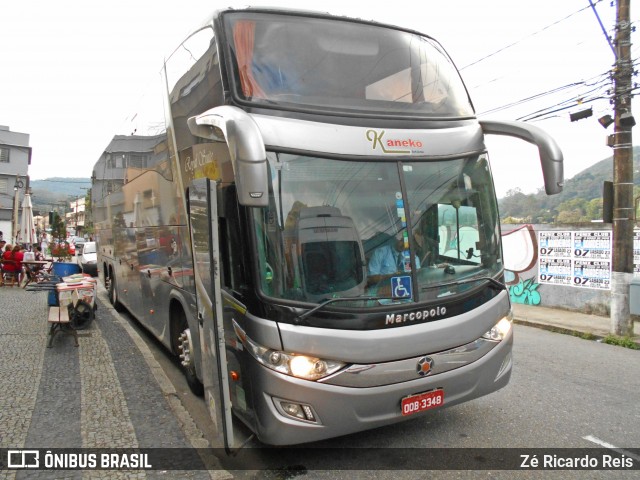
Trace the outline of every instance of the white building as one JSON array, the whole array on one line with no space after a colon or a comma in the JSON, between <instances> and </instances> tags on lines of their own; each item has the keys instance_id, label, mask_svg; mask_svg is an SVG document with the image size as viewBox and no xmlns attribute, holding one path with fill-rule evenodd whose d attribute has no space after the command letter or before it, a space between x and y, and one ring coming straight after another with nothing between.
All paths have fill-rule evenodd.
<instances>
[{"instance_id":1,"label":"white building","mask_svg":"<svg viewBox=\"0 0 640 480\"><path fill-rule=\"evenodd\" d=\"M68 231L73 231L76 235L80 235L84 231L85 223L85 197L78 197L69 203L70 209L72 211L65 213L65 222Z\"/></svg>"}]
</instances>

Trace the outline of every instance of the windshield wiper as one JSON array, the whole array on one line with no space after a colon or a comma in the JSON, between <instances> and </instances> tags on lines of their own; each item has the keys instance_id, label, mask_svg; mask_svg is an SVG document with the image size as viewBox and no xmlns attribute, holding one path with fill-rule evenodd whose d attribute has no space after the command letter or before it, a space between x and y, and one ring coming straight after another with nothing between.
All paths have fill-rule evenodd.
<instances>
[{"instance_id":1,"label":"windshield wiper","mask_svg":"<svg viewBox=\"0 0 640 480\"><path fill-rule=\"evenodd\" d=\"M485 281L490 283L499 290L508 290L504 284L493 278L488 276L484 276L480 277L474 277L455 281L449 282L430 285L421 288L421 292L435 288L439 288L451 286L455 286L479 281Z\"/></svg>"},{"instance_id":2,"label":"windshield wiper","mask_svg":"<svg viewBox=\"0 0 640 480\"><path fill-rule=\"evenodd\" d=\"M339 297L328 299L319 304L313 308L294 318L297 324L306 318L330 304L338 302L353 301L375 301L384 300L399 301L403 298L377 296L360 296L356 297ZM481 277L470 278L453 282L442 283L424 287L420 290L425 291L431 289L452 286L480 281L485 281L491 283L492 286L500 290L507 290L507 287L503 284L491 277L485 276Z\"/></svg>"},{"instance_id":3,"label":"windshield wiper","mask_svg":"<svg viewBox=\"0 0 640 480\"><path fill-rule=\"evenodd\" d=\"M308 311L294 318L297 324L298 323L314 313L322 309L326 306L336 302L348 301L385 300L401 300L398 298L391 297L369 296L360 296L356 297L339 297L328 299L324 301Z\"/></svg>"}]
</instances>

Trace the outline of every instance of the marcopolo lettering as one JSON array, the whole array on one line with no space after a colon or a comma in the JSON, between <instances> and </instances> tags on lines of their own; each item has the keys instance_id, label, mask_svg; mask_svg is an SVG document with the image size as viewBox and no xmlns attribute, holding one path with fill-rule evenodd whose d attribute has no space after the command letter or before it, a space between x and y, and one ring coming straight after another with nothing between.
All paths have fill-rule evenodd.
<instances>
[{"instance_id":1,"label":"marcopolo lettering","mask_svg":"<svg viewBox=\"0 0 640 480\"><path fill-rule=\"evenodd\" d=\"M424 320L431 318L439 317L445 315L447 310L446 307L439 306L428 309L400 314L392 313L386 315L385 325L398 324L408 322Z\"/></svg>"}]
</instances>

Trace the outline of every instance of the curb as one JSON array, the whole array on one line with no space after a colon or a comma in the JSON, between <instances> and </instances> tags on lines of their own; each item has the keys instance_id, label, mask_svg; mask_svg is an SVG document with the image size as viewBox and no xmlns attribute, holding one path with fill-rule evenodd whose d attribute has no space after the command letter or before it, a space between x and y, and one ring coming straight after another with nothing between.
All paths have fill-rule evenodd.
<instances>
[{"instance_id":1,"label":"curb","mask_svg":"<svg viewBox=\"0 0 640 480\"><path fill-rule=\"evenodd\" d=\"M591 332L582 331L575 329L571 329L550 324L545 324L518 318L514 318L513 323L525 326L537 328L556 333L559 333L573 336L589 340L601 340L605 337Z\"/></svg>"},{"instance_id":2,"label":"curb","mask_svg":"<svg viewBox=\"0 0 640 480\"><path fill-rule=\"evenodd\" d=\"M552 324L542 323L514 317L513 322L515 324L541 329L555 333L559 333L572 336L586 340L591 340L601 342L607 336L604 335L582 330L568 328ZM636 337L631 340L640 347L640 337ZM614 345L618 347L622 345Z\"/></svg>"}]
</instances>

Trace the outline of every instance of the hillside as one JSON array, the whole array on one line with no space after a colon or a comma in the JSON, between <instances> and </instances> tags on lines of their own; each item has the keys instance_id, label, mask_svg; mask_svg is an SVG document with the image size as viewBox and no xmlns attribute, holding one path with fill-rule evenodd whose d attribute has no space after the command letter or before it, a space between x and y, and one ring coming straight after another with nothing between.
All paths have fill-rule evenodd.
<instances>
[{"instance_id":1,"label":"hillside","mask_svg":"<svg viewBox=\"0 0 640 480\"><path fill-rule=\"evenodd\" d=\"M515 222L550 223L554 222L565 223L587 221L601 218L603 181L611 181L613 177L613 157L608 157L577 174L570 179L566 180L563 191L558 195L547 196L542 186L537 193L525 195L517 189L508 191L506 196L498 200L501 220L509 224L510 218ZM640 147L634 147L634 172L638 172L640 168ZM640 190L640 175L634 175L634 190Z\"/></svg>"},{"instance_id":2,"label":"hillside","mask_svg":"<svg viewBox=\"0 0 640 480\"><path fill-rule=\"evenodd\" d=\"M34 212L47 212L62 204L68 204L74 198L86 196L88 190L91 186L91 182L90 178L56 177L42 180L33 180L29 183L32 190L32 202L34 206Z\"/></svg>"}]
</instances>

